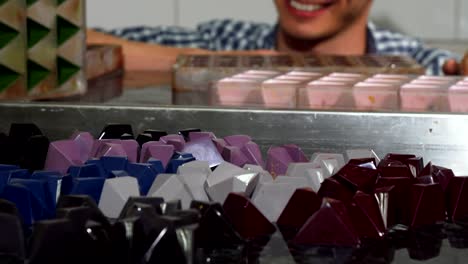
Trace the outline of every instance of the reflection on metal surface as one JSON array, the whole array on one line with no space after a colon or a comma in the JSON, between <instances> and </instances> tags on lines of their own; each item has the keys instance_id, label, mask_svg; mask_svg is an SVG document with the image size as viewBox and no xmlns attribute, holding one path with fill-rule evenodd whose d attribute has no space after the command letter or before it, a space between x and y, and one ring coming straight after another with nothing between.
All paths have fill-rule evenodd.
<instances>
[{"instance_id":1,"label":"reflection on metal surface","mask_svg":"<svg viewBox=\"0 0 468 264\"><path fill-rule=\"evenodd\" d=\"M388 213L388 208L389 196L387 192L379 192L381 193L376 193L375 196L377 200L379 206L380 212L382 216L384 223L384 224L387 229Z\"/></svg>"}]
</instances>

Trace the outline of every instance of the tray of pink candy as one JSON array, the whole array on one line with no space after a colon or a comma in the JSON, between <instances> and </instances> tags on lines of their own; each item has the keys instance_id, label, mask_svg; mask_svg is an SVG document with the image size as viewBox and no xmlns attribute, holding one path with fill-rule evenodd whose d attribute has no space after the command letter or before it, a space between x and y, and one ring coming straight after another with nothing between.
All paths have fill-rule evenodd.
<instances>
[{"instance_id":1,"label":"tray of pink candy","mask_svg":"<svg viewBox=\"0 0 468 264\"><path fill-rule=\"evenodd\" d=\"M334 109L339 110L405 111L424 112L428 111L445 112L468 112L468 79L460 76L441 76L386 74L364 75L366 74L338 72L325 73L302 71L291 71L287 72L256 70L249 70L238 74L224 78L215 83L211 95L214 104L232 106L262 106L270 108Z\"/></svg>"}]
</instances>

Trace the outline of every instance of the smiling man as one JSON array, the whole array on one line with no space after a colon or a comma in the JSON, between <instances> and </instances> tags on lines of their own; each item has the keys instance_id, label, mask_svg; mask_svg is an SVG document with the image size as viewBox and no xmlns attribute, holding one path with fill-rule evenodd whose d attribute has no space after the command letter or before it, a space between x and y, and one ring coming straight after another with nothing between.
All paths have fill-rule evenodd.
<instances>
[{"instance_id":1,"label":"smiling man","mask_svg":"<svg viewBox=\"0 0 468 264\"><path fill-rule=\"evenodd\" d=\"M428 74L438 75L459 73L458 56L447 51L429 48L417 39L377 28L368 21L372 0L274 0L278 14L278 23L274 25L227 20L216 20L201 24L193 30L176 27L133 27L97 32L92 30L88 30L88 43L108 43L119 44L123 46L127 70L169 70L179 54L195 52L232 51L259 53L271 53L275 51L306 54L327 54L350 55L377 54L410 56L426 68Z\"/></svg>"}]
</instances>

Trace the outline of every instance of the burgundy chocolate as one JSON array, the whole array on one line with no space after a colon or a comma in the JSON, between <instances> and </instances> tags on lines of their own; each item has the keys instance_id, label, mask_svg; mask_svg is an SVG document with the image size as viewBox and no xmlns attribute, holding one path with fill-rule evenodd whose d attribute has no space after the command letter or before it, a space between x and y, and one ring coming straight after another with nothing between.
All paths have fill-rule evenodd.
<instances>
[{"instance_id":1,"label":"burgundy chocolate","mask_svg":"<svg viewBox=\"0 0 468 264\"><path fill-rule=\"evenodd\" d=\"M268 220L255 206L249 199L241 194L235 193L230 193L224 203L223 207L226 214L231 221L236 230L243 238L248 239L252 239L257 237L269 235L275 232L276 230L275 226L271 223Z\"/></svg>"},{"instance_id":2,"label":"burgundy chocolate","mask_svg":"<svg viewBox=\"0 0 468 264\"><path fill-rule=\"evenodd\" d=\"M373 190L377 181L378 175L378 170L358 166L350 164L347 164L336 173L337 174L332 177L344 185L348 186L350 188L354 191L358 191L359 190L370 194Z\"/></svg>"},{"instance_id":3,"label":"burgundy chocolate","mask_svg":"<svg viewBox=\"0 0 468 264\"><path fill-rule=\"evenodd\" d=\"M444 194L440 184L436 183L431 184L415 184L411 187L410 210L411 217L410 222L410 227L419 227L423 226L432 225L445 220L445 215Z\"/></svg>"},{"instance_id":4,"label":"burgundy chocolate","mask_svg":"<svg viewBox=\"0 0 468 264\"><path fill-rule=\"evenodd\" d=\"M361 238L381 238L385 235L386 231L385 225L379 207L378 203L375 196L371 195L358 191L354 197L352 203L348 206L349 212L351 219L356 231Z\"/></svg>"},{"instance_id":5,"label":"burgundy chocolate","mask_svg":"<svg viewBox=\"0 0 468 264\"><path fill-rule=\"evenodd\" d=\"M468 223L468 177L451 177L446 193L447 205L447 213L449 221L464 223Z\"/></svg>"},{"instance_id":6,"label":"burgundy chocolate","mask_svg":"<svg viewBox=\"0 0 468 264\"><path fill-rule=\"evenodd\" d=\"M409 203L411 187L412 183L412 179L407 177L382 177L378 179L376 186L377 190L376 191L383 187L394 187L388 190L388 201L387 222L387 227L389 228L397 224L401 224L408 225L409 221Z\"/></svg>"},{"instance_id":7,"label":"burgundy chocolate","mask_svg":"<svg viewBox=\"0 0 468 264\"><path fill-rule=\"evenodd\" d=\"M399 161L393 160L383 160L379 163L378 167L378 171L380 172L381 177L400 177L413 178L413 175L409 167L405 164Z\"/></svg>"},{"instance_id":8,"label":"burgundy chocolate","mask_svg":"<svg viewBox=\"0 0 468 264\"><path fill-rule=\"evenodd\" d=\"M292 241L292 243L297 245L320 246L337 246L354 247L360 244L359 236L354 228L344 203L333 199L326 199L320 209L310 217Z\"/></svg>"},{"instance_id":9,"label":"burgundy chocolate","mask_svg":"<svg viewBox=\"0 0 468 264\"><path fill-rule=\"evenodd\" d=\"M301 228L310 216L320 209L322 203L322 199L310 188L302 188L296 190L283 211L277 221L278 226L297 229Z\"/></svg>"},{"instance_id":10,"label":"burgundy chocolate","mask_svg":"<svg viewBox=\"0 0 468 264\"><path fill-rule=\"evenodd\" d=\"M355 193L355 191L348 187L342 184L335 179L331 178L326 178L322 183L320 188L318 192L318 195L323 198L332 198L341 201L351 201Z\"/></svg>"}]
</instances>

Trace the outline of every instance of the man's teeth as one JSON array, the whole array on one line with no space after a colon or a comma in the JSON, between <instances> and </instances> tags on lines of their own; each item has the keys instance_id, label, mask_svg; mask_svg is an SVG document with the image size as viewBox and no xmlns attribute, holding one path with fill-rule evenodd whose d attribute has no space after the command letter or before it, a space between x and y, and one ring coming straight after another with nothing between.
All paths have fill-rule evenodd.
<instances>
[{"instance_id":1,"label":"man's teeth","mask_svg":"<svg viewBox=\"0 0 468 264\"><path fill-rule=\"evenodd\" d=\"M305 4L292 0L291 2L291 6L296 9L302 11L309 11L307 12L318 10L324 7L322 5L310 4Z\"/></svg>"}]
</instances>

